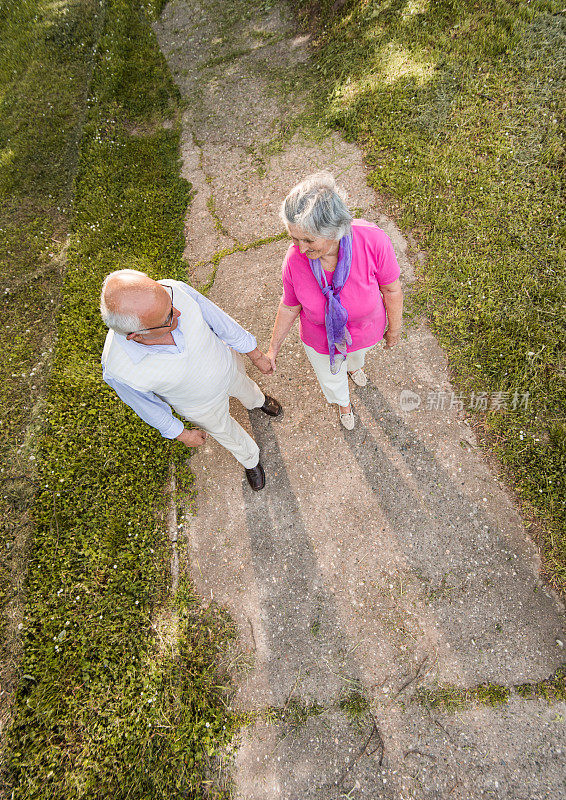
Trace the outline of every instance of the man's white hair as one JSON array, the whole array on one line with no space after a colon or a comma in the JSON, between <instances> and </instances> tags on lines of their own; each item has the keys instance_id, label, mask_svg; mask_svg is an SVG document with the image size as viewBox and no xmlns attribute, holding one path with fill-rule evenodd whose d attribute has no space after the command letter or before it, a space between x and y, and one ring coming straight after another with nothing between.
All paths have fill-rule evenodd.
<instances>
[{"instance_id":1,"label":"man's white hair","mask_svg":"<svg viewBox=\"0 0 566 800\"><path fill-rule=\"evenodd\" d=\"M110 310L107 305L106 298L106 293L109 282L113 282L117 278L130 276L148 277L146 273L133 269L121 269L110 273L104 280L101 291L100 304L100 311L104 324L109 328L120 334L125 335L141 330L143 327L141 320L136 314L129 313L125 313L115 310Z\"/></svg>"},{"instance_id":2,"label":"man's white hair","mask_svg":"<svg viewBox=\"0 0 566 800\"><path fill-rule=\"evenodd\" d=\"M352 217L346 205L346 193L338 187L334 178L331 173L324 171L309 176L293 188L282 203L280 214L281 218L287 228L289 224L296 225L305 232L317 237L339 241L343 236L350 233Z\"/></svg>"}]
</instances>

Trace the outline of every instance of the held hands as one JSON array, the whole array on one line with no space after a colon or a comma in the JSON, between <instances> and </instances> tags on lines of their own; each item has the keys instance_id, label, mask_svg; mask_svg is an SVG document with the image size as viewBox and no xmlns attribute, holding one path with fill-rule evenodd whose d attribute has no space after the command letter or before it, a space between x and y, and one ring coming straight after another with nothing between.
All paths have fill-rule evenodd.
<instances>
[{"instance_id":1,"label":"held hands","mask_svg":"<svg viewBox=\"0 0 566 800\"><path fill-rule=\"evenodd\" d=\"M269 375L273 373L273 367L271 362L263 353L259 361L254 362L256 367L265 375Z\"/></svg>"},{"instance_id":2,"label":"held hands","mask_svg":"<svg viewBox=\"0 0 566 800\"><path fill-rule=\"evenodd\" d=\"M274 371L274 365L269 358L258 349L252 353L254 354L248 354L253 364L265 375L271 375Z\"/></svg>"},{"instance_id":3,"label":"held hands","mask_svg":"<svg viewBox=\"0 0 566 800\"><path fill-rule=\"evenodd\" d=\"M176 439L184 444L188 447L197 447L204 444L208 434L205 431L198 429L189 430L185 428L176 438Z\"/></svg>"}]
</instances>

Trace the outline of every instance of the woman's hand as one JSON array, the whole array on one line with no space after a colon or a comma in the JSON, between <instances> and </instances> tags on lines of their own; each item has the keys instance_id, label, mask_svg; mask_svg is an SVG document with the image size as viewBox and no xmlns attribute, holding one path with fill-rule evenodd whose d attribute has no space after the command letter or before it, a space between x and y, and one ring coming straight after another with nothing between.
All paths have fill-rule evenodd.
<instances>
[{"instance_id":1,"label":"woman's hand","mask_svg":"<svg viewBox=\"0 0 566 800\"><path fill-rule=\"evenodd\" d=\"M271 338L270 346L265 356L270 360L272 374L276 369L276 358L280 348L295 320L299 315L302 307L301 305L293 306L286 306L281 299L278 309Z\"/></svg>"},{"instance_id":2,"label":"woman's hand","mask_svg":"<svg viewBox=\"0 0 566 800\"><path fill-rule=\"evenodd\" d=\"M400 340L401 336L401 331L393 331L389 329L385 330L384 338L386 343L385 348L389 349L398 344Z\"/></svg>"},{"instance_id":3,"label":"woman's hand","mask_svg":"<svg viewBox=\"0 0 566 800\"><path fill-rule=\"evenodd\" d=\"M272 369L273 374L276 370L276 354L272 348L271 348L265 353L266 358L270 361Z\"/></svg>"},{"instance_id":4,"label":"woman's hand","mask_svg":"<svg viewBox=\"0 0 566 800\"><path fill-rule=\"evenodd\" d=\"M252 362L263 374L267 375L272 374L273 370L270 361L260 349L256 347L253 351L246 353Z\"/></svg>"}]
</instances>

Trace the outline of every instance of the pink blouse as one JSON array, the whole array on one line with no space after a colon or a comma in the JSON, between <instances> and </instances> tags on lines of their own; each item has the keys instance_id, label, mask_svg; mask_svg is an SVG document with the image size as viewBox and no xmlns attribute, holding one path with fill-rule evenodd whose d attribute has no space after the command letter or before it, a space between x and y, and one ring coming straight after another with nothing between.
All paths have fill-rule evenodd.
<instances>
[{"instance_id":1,"label":"pink blouse","mask_svg":"<svg viewBox=\"0 0 566 800\"><path fill-rule=\"evenodd\" d=\"M400 271L390 239L378 226L363 219L355 219L352 224L352 262L350 274L340 294L342 304L348 313L347 327L352 337L352 343L347 350L352 351L371 346L382 339L386 323L386 313L379 286L391 284L399 278ZM288 306L302 305L300 316L300 337L305 344L322 354L329 354L324 318L325 301L320 288L312 272L306 255L301 254L298 247L290 245L283 263L283 303ZM327 281L331 282L333 273L325 270Z\"/></svg>"}]
</instances>

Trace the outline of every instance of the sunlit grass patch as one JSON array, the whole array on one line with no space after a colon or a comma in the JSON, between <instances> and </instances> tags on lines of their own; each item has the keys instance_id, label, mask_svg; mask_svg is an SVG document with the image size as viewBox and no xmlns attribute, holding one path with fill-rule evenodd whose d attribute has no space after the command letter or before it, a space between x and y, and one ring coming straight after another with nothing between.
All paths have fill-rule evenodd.
<instances>
[{"instance_id":1,"label":"sunlit grass patch","mask_svg":"<svg viewBox=\"0 0 566 800\"><path fill-rule=\"evenodd\" d=\"M34 495L37 434L46 378L51 360L69 217L69 204L76 167L81 125L96 36L98 3L93 0L73 0L59 5L38 1L15 0L0 4L0 221L0 258L2 321L0 328L0 421L2 462L0 504L0 546L3 554L0 569L0 683L3 689L0 699L0 717L3 727L9 723L10 705L19 672L24 578L31 527L28 511ZM66 50L54 46L53 33L62 28L69 31Z\"/></svg>"},{"instance_id":2,"label":"sunlit grass patch","mask_svg":"<svg viewBox=\"0 0 566 800\"><path fill-rule=\"evenodd\" d=\"M383 54L382 74L385 85L390 85L399 80L405 78L412 78L417 86L423 84L433 76L434 72L434 65L416 57L417 55L391 42Z\"/></svg>"},{"instance_id":3,"label":"sunlit grass patch","mask_svg":"<svg viewBox=\"0 0 566 800\"><path fill-rule=\"evenodd\" d=\"M389 86L402 79L412 80L416 86L420 86L433 78L435 66L423 57L390 43L383 51L371 69L369 67L364 75L356 80L349 77L336 86L332 94L332 105L329 113L340 115L339 107L346 108L356 101L370 95L380 87Z\"/></svg>"},{"instance_id":4,"label":"sunlit grass patch","mask_svg":"<svg viewBox=\"0 0 566 800\"><path fill-rule=\"evenodd\" d=\"M401 13L403 21L407 21L412 16L418 14L424 14L428 9L430 4L430 0L408 0Z\"/></svg>"}]
</instances>

